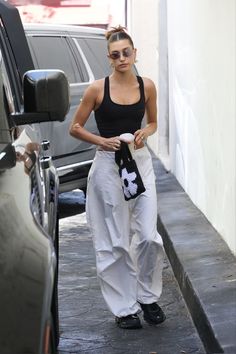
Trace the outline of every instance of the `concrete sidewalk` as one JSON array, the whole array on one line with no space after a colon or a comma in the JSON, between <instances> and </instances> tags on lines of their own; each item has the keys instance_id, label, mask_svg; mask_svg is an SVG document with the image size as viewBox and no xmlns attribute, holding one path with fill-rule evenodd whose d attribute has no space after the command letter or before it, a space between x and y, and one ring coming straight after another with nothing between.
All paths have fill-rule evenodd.
<instances>
[{"instance_id":1,"label":"concrete sidewalk","mask_svg":"<svg viewBox=\"0 0 236 354\"><path fill-rule=\"evenodd\" d=\"M60 322L60 341L58 354L148 354L152 353L159 354L206 354L186 306L167 257L165 259L165 264L163 274L163 292L159 302L166 314L167 318L165 322L157 326L151 326L144 322L142 314L139 315L144 328L137 330L122 330L116 326L113 315L108 310L101 293L96 273L95 257L91 235L86 220L83 200L78 195L77 191L60 195L60 206L59 210L60 220L60 247L59 270L59 285L58 283Z\"/></svg>"},{"instance_id":2,"label":"concrete sidewalk","mask_svg":"<svg viewBox=\"0 0 236 354\"><path fill-rule=\"evenodd\" d=\"M165 170L160 160L154 158L153 162L157 179L158 193L158 207L159 211L158 224L158 229L163 238L165 249L173 269L174 273L200 336L205 346L207 353L225 353L236 354L236 259L230 251L227 245L201 212L191 201L173 175Z\"/></svg>"}]
</instances>

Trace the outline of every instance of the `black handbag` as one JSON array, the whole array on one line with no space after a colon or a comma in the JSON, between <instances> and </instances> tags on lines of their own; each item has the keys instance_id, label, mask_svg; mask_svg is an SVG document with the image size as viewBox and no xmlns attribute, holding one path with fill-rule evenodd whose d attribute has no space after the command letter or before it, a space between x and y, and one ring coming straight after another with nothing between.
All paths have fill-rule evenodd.
<instances>
[{"instance_id":1,"label":"black handbag","mask_svg":"<svg viewBox=\"0 0 236 354\"><path fill-rule=\"evenodd\" d=\"M145 188L135 160L133 158L127 143L121 141L121 145L120 150L115 152L115 160L119 168L119 174L121 178L122 184L122 188L124 193L124 197L126 201L136 198L138 196L146 190Z\"/></svg>"}]
</instances>

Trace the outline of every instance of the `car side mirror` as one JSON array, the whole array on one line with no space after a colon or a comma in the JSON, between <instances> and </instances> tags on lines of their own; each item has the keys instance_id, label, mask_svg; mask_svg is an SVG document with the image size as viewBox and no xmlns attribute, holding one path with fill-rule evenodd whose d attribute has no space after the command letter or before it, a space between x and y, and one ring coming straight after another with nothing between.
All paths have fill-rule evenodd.
<instances>
[{"instance_id":1,"label":"car side mirror","mask_svg":"<svg viewBox=\"0 0 236 354\"><path fill-rule=\"evenodd\" d=\"M64 72L60 70L31 70L26 72L23 78L24 111L21 113L16 113L11 115L16 125L31 124L52 121L63 121L65 118L70 106L69 97L69 84Z\"/></svg>"}]
</instances>

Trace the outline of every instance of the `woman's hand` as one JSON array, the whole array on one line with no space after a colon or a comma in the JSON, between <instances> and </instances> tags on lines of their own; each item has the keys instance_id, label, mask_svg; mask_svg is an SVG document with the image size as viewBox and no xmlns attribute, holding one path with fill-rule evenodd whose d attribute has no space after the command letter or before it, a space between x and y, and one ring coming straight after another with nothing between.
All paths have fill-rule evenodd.
<instances>
[{"instance_id":1,"label":"woman's hand","mask_svg":"<svg viewBox=\"0 0 236 354\"><path fill-rule=\"evenodd\" d=\"M135 145L136 148L140 148L144 146L144 141L147 137L147 135L145 131L145 129L142 129L138 130L134 133L135 139L134 141Z\"/></svg>"},{"instance_id":2,"label":"woman's hand","mask_svg":"<svg viewBox=\"0 0 236 354\"><path fill-rule=\"evenodd\" d=\"M101 143L100 145L103 150L108 151L116 151L120 149L121 141L120 143L119 137L113 137L111 138L103 138Z\"/></svg>"}]
</instances>

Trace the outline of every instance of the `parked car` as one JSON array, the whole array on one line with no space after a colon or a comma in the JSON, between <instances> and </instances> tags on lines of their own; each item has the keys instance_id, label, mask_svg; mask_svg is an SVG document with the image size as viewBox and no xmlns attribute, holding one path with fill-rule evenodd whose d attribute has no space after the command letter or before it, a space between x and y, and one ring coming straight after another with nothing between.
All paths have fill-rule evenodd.
<instances>
[{"instance_id":1,"label":"parked car","mask_svg":"<svg viewBox=\"0 0 236 354\"><path fill-rule=\"evenodd\" d=\"M44 126L51 122L58 121L63 122L69 108L69 84L64 72L60 70L35 70L21 21L17 10L6 2L0 0L0 15L1 19L0 30L0 354L55 354L59 338L58 333L57 278L58 226L57 207L59 178L50 155L50 145L48 141L43 140L39 124L44 131Z\"/></svg>"},{"instance_id":2,"label":"parked car","mask_svg":"<svg viewBox=\"0 0 236 354\"><path fill-rule=\"evenodd\" d=\"M43 138L51 142L51 149L54 162L59 174L60 184L60 192L70 191L76 188L86 190L87 177L95 152L95 146L85 142L75 139L69 135L69 128L72 118L85 90L91 82L110 74L111 70L107 56L107 43L105 37L105 31L101 29L78 26L55 25L41 24L24 24L25 31L35 67L40 69L51 68L63 70L67 75L70 85L70 96L71 106L64 123L52 122L39 126L40 131ZM93 133L98 134L93 114L93 112L85 127Z\"/></svg>"}]
</instances>

